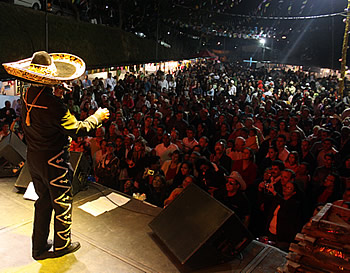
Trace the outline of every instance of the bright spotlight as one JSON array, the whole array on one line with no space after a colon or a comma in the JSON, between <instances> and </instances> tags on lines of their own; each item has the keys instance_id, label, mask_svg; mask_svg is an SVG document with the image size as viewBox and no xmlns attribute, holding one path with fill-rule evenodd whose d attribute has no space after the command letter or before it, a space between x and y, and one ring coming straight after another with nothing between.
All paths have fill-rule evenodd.
<instances>
[{"instance_id":1,"label":"bright spotlight","mask_svg":"<svg viewBox=\"0 0 350 273\"><path fill-rule=\"evenodd\" d=\"M263 38L262 37L259 41L261 45L265 45L266 41L267 40Z\"/></svg>"}]
</instances>

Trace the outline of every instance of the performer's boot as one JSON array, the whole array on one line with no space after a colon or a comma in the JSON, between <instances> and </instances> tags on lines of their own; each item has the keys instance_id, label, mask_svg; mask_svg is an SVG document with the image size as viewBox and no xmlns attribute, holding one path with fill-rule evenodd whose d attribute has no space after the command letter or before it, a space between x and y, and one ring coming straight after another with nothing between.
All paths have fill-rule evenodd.
<instances>
[{"instance_id":1,"label":"performer's boot","mask_svg":"<svg viewBox=\"0 0 350 273\"><path fill-rule=\"evenodd\" d=\"M70 253L72 253L78 250L81 246L79 242L74 242L70 244L71 245L61 250L55 251L54 250L53 256L56 257L60 257Z\"/></svg>"},{"instance_id":2,"label":"performer's boot","mask_svg":"<svg viewBox=\"0 0 350 273\"><path fill-rule=\"evenodd\" d=\"M42 260L48 258L50 256L48 251L50 250L53 245L53 244L52 240L49 239L43 249L39 250L32 250L32 257L36 260Z\"/></svg>"}]
</instances>

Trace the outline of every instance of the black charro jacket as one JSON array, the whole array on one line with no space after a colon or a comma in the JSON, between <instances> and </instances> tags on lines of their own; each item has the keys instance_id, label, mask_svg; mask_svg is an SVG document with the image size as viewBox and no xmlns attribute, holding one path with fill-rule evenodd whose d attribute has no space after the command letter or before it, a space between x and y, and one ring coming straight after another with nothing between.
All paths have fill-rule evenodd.
<instances>
[{"instance_id":1,"label":"black charro jacket","mask_svg":"<svg viewBox=\"0 0 350 273\"><path fill-rule=\"evenodd\" d=\"M60 151L63 149L68 149L70 144L70 136L82 136L86 135L101 124L101 115L96 113L83 121L77 121L74 115L71 114L66 106L61 99L53 95L52 88L48 86L32 85L22 97L22 113L21 113L28 151L44 151L51 150ZM32 108L29 115L30 119L30 126L26 125L27 112L31 107L30 105L42 89L42 92ZM29 104L25 105L25 100Z\"/></svg>"}]
</instances>

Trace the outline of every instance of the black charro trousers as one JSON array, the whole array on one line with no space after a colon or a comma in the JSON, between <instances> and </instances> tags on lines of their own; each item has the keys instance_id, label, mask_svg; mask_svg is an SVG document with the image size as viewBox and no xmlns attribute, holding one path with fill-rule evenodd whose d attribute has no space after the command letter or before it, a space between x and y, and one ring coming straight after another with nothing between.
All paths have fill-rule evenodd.
<instances>
[{"instance_id":1,"label":"black charro trousers","mask_svg":"<svg viewBox=\"0 0 350 273\"><path fill-rule=\"evenodd\" d=\"M61 151L27 151L27 161L36 192L39 197L35 204L34 221L33 225L32 244L33 252L42 250L45 246L49 235L52 212L54 212L54 250L57 251L70 246L71 242L72 206L72 185L71 181L73 173L69 163L69 151L65 149Z\"/></svg>"}]
</instances>

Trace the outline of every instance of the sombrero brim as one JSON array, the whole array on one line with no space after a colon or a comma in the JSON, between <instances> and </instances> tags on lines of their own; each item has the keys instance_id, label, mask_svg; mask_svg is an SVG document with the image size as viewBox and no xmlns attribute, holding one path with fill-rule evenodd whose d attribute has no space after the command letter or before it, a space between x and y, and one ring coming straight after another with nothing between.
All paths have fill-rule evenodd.
<instances>
[{"instance_id":1,"label":"sombrero brim","mask_svg":"<svg viewBox=\"0 0 350 273\"><path fill-rule=\"evenodd\" d=\"M75 79L83 75L85 71L86 67L84 61L80 58L76 56L70 54L64 53L52 53L48 55L50 55L57 69L56 75L49 75L29 70L32 58L30 58L18 61L17 62L5 63L3 65L6 71L10 74L24 79L30 81L45 84L53 85L61 83L63 81L67 81Z\"/></svg>"}]
</instances>

